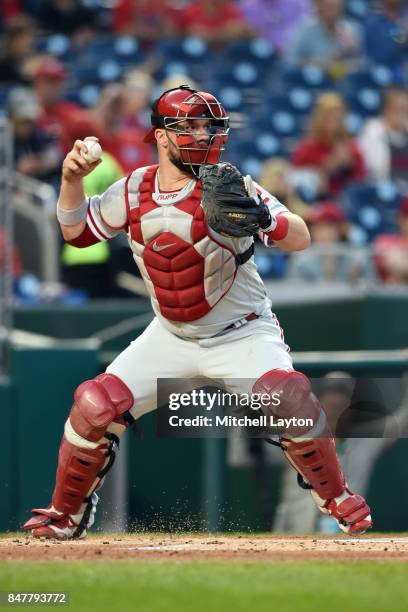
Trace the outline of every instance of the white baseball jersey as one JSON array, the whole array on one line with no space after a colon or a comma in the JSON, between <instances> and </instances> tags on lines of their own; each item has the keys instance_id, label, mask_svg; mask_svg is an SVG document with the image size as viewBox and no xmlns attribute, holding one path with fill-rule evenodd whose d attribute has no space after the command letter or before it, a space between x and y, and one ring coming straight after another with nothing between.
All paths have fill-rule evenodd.
<instances>
[{"instance_id":1,"label":"white baseball jersey","mask_svg":"<svg viewBox=\"0 0 408 612\"><path fill-rule=\"evenodd\" d=\"M271 304L257 270L253 256L241 266L236 264L236 256L247 251L252 243L252 237L234 238L222 236L206 226L201 203L201 183L193 179L181 190L173 192L160 192L157 167L147 167L135 170L132 175L113 184L104 194L90 198L86 225L98 241L103 241L126 232L133 255L150 295L153 309L163 326L176 335L183 338L196 339L210 338L222 332L226 328L252 313L264 317L271 318ZM274 216L288 209L255 182L256 189ZM268 247L269 239L260 232L260 237Z\"/></svg>"}]
</instances>

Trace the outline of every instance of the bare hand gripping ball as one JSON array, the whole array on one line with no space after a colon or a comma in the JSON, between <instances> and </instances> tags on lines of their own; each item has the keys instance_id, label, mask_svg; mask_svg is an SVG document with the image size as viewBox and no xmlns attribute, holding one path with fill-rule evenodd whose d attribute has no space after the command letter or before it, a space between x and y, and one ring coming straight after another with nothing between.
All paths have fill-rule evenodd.
<instances>
[{"instance_id":1,"label":"bare hand gripping ball","mask_svg":"<svg viewBox=\"0 0 408 612\"><path fill-rule=\"evenodd\" d=\"M87 150L81 153L82 157L89 163L93 163L97 161L101 158L102 153L102 149L99 143L94 141L88 140L90 141L85 141L85 143Z\"/></svg>"}]
</instances>

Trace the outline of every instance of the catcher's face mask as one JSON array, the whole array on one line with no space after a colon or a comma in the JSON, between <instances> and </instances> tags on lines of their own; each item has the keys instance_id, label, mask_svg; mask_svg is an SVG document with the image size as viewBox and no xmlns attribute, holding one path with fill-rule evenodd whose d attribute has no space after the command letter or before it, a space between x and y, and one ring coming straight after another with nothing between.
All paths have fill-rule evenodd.
<instances>
[{"instance_id":1,"label":"catcher's face mask","mask_svg":"<svg viewBox=\"0 0 408 612\"><path fill-rule=\"evenodd\" d=\"M155 142L155 129L160 128L173 131L176 135L175 144L180 153L181 162L188 166L191 172L198 176L199 166L203 164L214 164L219 162L223 150L228 139L229 125L229 118L221 104L212 94L196 91L185 85L181 85L177 88L164 92L160 98L153 103L151 119L152 127L144 139L145 142ZM202 136L205 130L205 137Z\"/></svg>"}]
</instances>

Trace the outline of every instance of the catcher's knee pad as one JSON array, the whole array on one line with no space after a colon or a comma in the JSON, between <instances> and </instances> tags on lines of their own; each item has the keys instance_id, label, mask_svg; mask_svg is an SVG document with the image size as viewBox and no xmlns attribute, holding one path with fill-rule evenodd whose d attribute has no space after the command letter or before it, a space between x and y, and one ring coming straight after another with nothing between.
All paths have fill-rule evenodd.
<instances>
[{"instance_id":1,"label":"catcher's knee pad","mask_svg":"<svg viewBox=\"0 0 408 612\"><path fill-rule=\"evenodd\" d=\"M271 400L269 406L264 405L269 412L278 417L283 418L290 418L295 416L311 420L316 425L322 415L321 407L319 402L312 392L310 382L306 376L300 372L275 369L267 372L258 379L253 387L253 392L259 394L265 394L270 396ZM294 431L295 435L303 433L301 430Z\"/></svg>"},{"instance_id":2,"label":"catcher's knee pad","mask_svg":"<svg viewBox=\"0 0 408 612\"><path fill-rule=\"evenodd\" d=\"M101 374L93 380L82 383L75 392L75 401L65 427L64 435L60 446L55 487L52 500L53 507L63 513L76 514L82 506L101 485L104 477L113 464L115 456L115 447L119 442L118 433L126 428L126 417L134 401L133 395L125 384L113 374ZM118 428L111 427L116 424Z\"/></svg>"},{"instance_id":3,"label":"catcher's knee pad","mask_svg":"<svg viewBox=\"0 0 408 612\"><path fill-rule=\"evenodd\" d=\"M92 442L98 441L105 433L109 425L114 421L124 424L124 416L133 405L133 395L123 381L113 374L104 373L91 380L83 382L76 390L74 396L75 401L69 417L70 424L76 434Z\"/></svg>"}]
</instances>

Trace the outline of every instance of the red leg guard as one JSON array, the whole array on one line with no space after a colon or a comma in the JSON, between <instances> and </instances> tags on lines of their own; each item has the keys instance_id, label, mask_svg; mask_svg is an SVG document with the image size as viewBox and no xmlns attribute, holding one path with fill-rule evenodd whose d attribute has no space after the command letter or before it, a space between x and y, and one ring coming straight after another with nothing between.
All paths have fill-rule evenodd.
<instances>
[{"instance_id":1,"label":"red leg guard","mask_svg":"<svg viewBox=\"0 0 408 612\"><path fill-rule=\"evenodd\" d=\"M119 440L115 434L107 432L107 428L113 421L124 428L127 424L125 417L127 412L132 408L134 399L128 387L117 377L111 374L101 374L93 380L82 383L75 392L75 401L65 427L65 432L60 446L55 488L53 494L51 507L33 510L35 517L26 522L24 528L31 530L34 536L47 534L51 537L81 537L85 527L92 524L97 498L94 493L100 486L105 475L112 465L115 456L114 446Z\"/></svg>"},{"instance_id":2,"label":"red leg guard","mask_svg":"<svg viewBox=\"0 0 408 612\"><path fill-rule=\"evenodd\" d=\"M297 438L308 435L308 430L290 429L282 435L281 441L285 454L289 461L321 498L326 500L339 495L343 492L345 487L343 475L337 458L334 441L325 425L322 431L317 431L318 438L312 432L309 439ZM312 392L310 382L306 376L299 372L275 369L266 373L254 384L253 391L257 393L279 394L280 402L278 406L271 406L271 412L281 417L294 417L311 418L316 425L323 411L319 402Z\"/></svg>"},{"instance_id":3,"label":"red leg guard","mask_svg":"<svg viewBox=\"0 0 408 612\"><path fill-rule=\"evenodd\" d=\"M67 441L64 435L61 443L59 453L55 487L52 498L52 506L56 508L61 512L68 514L76 514L84 500L89 496L99 483L103 476L101 472L106 463L112 455L111 443L102 444L95 449L85 449L77 447Z\"/></svg>"},{"instance_id":4,"label":"red leg guard","mask_svg":"<svg viewBox=\"0 0 408 612\"><path fill-rule=\"evenodd\" d=\"M70 424L75 433L90 442L98 442L106 433L106 429L111 422L120 417L133 406L133 397L127 386L117 377L111 374L103 374L90 381L86 381L79 386L75 393L75 402L72 408L69 419ZM100 445L92 449L78 447L67 439L65 434L60 448L55 490L53 494L52 502L53 506L64 513L75 514L83 502L97 486L102 477L100 473L103 467L109 469L110 465L107 457L112 451L112 444L104 440Z\"/></svg>"},{"instance_id":5,"label":"red leg guard","mask_svg":"<svg viewBox=\"0 0 408 612\"><path fill-rule=\"evenodd\" d=\"M323 426L317 431L309 431L289 430L281 436L281 445L289 462L310 486L312 495L322 512L327 513L335 518L342 530L351 535L357 535L365 532L372 524L370 509L364 499L348 489L337 457L334 440L324 421ZM308 379L301 373L292 371L272 370L263 375L255 384L253 388L254 393L268 393L271 397L270 411L281 417L299 416L312 418L316 426L323 411L319 402L312 392ZM280 401L278 407L272 404L272 395L279 393Z\"/></svg>"},{"instance_id":6,"label":"red leg guard","mask_svg":"<svg viewBox=\"0 0 408 612\"><path fill-rule=\"evenodd\" d=\"M344 491L345 485L345 480L337 457L334 440L330 437L299 441L295 441L290 439L282 438L281 441L285 454L289 461L302 476L305 480L324 501L339 496Z\"/></svg>"}]
</instances>

